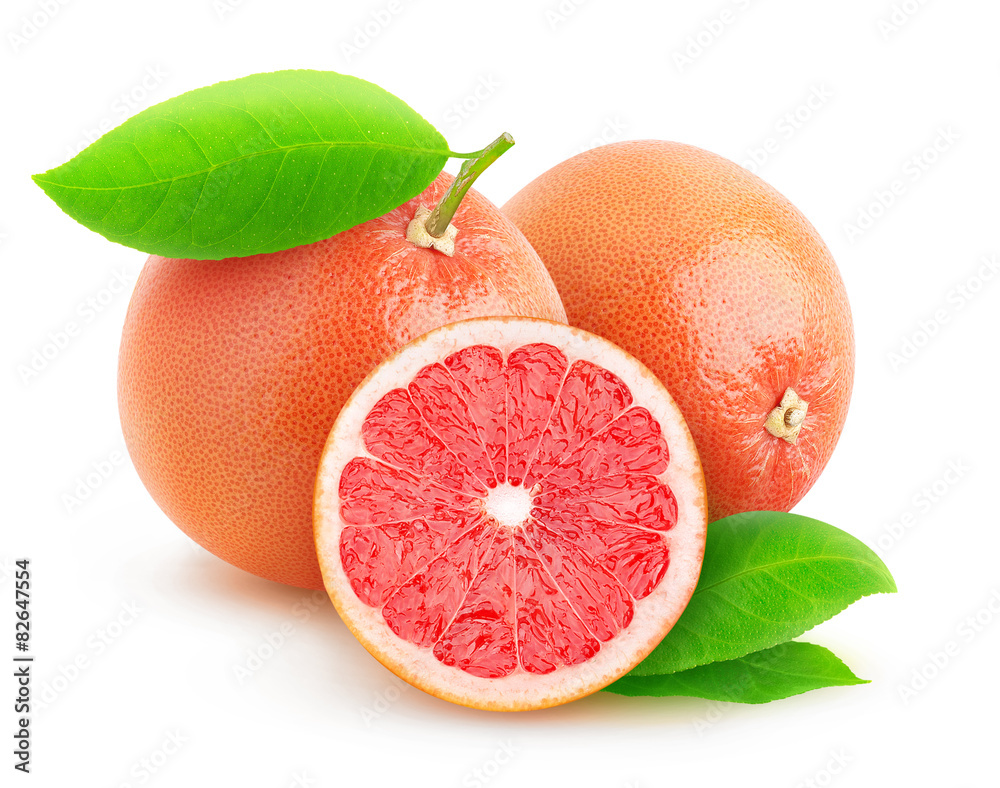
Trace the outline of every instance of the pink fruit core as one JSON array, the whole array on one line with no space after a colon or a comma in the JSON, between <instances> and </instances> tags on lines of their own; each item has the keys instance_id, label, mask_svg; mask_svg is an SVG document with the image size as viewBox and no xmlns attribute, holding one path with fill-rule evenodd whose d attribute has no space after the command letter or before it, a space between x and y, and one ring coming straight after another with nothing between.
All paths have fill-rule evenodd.
<instances>
[{"instance_id":1,"label":"pink fruit core","mask_svg":"<svg viewBox=\"0 0 1000 788\"><path fill-rule=\"evenodd\" d=\"M633 619L635 601L647 597L663 578L670 562L666 532L677 522L677 505L671 490L657 478L667 467L669 453L659 425L645 408L633 407L631 390L616 375L586 360L569 363L558 347L534 343L512 351L507 358L494 346L473 345L421 370L406 389L391 390L369 411L361 431L369 456L354 457L344 468L339 484L343 529L339 543L342 565L359 600L379 610L388 627L407 642L431 649L439 661L481 677L500 678L519 669L541 674L589 660Z\"/></svg>"}]
</instances>

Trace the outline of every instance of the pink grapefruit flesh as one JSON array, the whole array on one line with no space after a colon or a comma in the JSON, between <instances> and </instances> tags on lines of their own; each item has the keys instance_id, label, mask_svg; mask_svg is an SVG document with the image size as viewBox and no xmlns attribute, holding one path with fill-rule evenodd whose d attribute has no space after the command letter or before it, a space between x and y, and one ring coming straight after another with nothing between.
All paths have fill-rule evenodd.
<instances>
[{"instance_id":1,"label":"pink grapefruit flesh","mask_svg":"<svg viewBox=\"0 0 1000 788\"><path fill-rule=\"evenodd\" d=\"M514 710L553 706L594 692L630 670L664 637L684 609L697 582L704 546L707 507L701 466L687 427L670 395L642 364L604 339L561 324L522 318L484 318L452 324L428 333L385 362L354 392L336 421L322 456L315 497L315 537L325 585L344 622L375 657L406 681L438 697L476 708Z\"/></svg>"}]
</instances>

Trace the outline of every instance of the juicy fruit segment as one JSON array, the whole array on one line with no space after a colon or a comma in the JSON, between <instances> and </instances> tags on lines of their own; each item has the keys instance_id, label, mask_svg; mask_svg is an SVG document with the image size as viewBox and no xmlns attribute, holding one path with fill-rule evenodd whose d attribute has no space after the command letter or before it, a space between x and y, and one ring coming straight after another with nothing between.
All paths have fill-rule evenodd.
<instances>
[{"instance_id":1,"label":"juicy fruit segment","mask_svg":"<svg viewBox=\"0 0 1000 788\"><path fill-rule=\"evenodd\" d=\"M703 490L689 442L677 441L684 467L681 486L689 500L692 470L697 476L678 535L679 503L666 476L672 457L660 423L621 377L590 358L573 358L557 345L544 341L508 345L470 343L422 366L355 415L357 452L338 452L343 413L329 440L317 487L317 542L325 579L336 604L345 592L364 608L362 628L376 628L361 641L385 662L377 642L389 639L417 648L420 660L482 680L519 682L549 676L548 696L558 689L561 671L585 666L603 652L610 653L619 673L626 671L645 654L618 655L612 643L635 622L638 606L656 590L667 591L677 576L668 617L655 623L654 646L684 606L696 581L704 535ZM422 683L423 676L397 673L436 694L473 705L496 707L498 689L458 699ZM552 334L563 341L573 330L540 321L513 321L525 334ZM337 604L342 616L361 638L349 606ZM466 321L484 331L503 321ZM672 575L674 548L682 554Z\"/></svg>"}]
</instances>

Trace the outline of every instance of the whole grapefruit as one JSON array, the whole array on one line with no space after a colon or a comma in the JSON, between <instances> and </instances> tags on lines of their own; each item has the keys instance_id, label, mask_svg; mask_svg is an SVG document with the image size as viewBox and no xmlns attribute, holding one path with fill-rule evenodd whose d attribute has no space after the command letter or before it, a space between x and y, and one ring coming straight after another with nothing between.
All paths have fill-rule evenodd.
<instances>
[{"instance_id":1,"label":"whole grapefruit","mask_svg":"<svg viewBox=\"0 0 1000 788\"><path fill-rule=\"evenodd\" d=\"M565 321L565 312L547 271L523 236L492 203L470 189L451 222L456 232L452 254L408 241L407 229L419 208L434 208L451 182L451 176L443 173L421 194L392 212L323 241L279 252L217 261L180 260L151 256L140 275L126 316L119 359L119 406L126 447L143 482L162 510L196 542L226 561L261 577L308 588L323 588L312 532L313 487L322 448L340 409L358 383L387 356L420 334L453 321L476 316L517 315Z\"/></svg>"},{"instance_id":2,"label":"whole grapefruit","mask_svg":"<svg viewBox=\"0 0 1000 788\"><path fill-rule=\"evenodd\" d=\"M680 143L648 140L612 144L587 151L553 167L523 188L503 208L540 254L563 297L570 324L604 336L639 358L662 380L679 405L695 439L705 471L710 520L750 510L790 510L811 487L827 463L843 428L853 383L854 351L852 320L843 281L829 251L813 226L789 201L760 178L720 156Z\"/></svg>"}]
</instances>

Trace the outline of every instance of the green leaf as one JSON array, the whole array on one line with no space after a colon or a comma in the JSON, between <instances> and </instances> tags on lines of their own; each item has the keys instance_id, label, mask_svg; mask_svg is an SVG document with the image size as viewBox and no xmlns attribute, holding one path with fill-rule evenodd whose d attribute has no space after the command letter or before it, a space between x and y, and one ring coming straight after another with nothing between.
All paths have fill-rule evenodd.
<instances>
[{"instance_id":1,"label":"green leaf","mask_svg":"<svg viewBox=\"0 0 1000 788\"><path fill-rule=\"evenodd\" d=\"M801 642L788 642L731 660L716 662L675 673L647 676L625 676L604 689L609 692L630 696L688 696L722 701L757 704L781 699L822 687L854 685L869 682L859 678L834 654L822 646Z\"/></svg>"},{"instance_id":2,"label":"green leaf","mask_svg":"<svg viewBox=\"0 0 1000 788\"><path fill-rule=\"evenodd\" d=\"M248 76L191 91L147 109L106 134L68 162L33 179L71 217L114 242L167 257L213 259L277 251L320 240L392 210L421 192L440 172L450 154L445 140L430 124L398 98L362 79L330 72L290 70Z\"/></svg>"},{"instance_id":3,"label":"green leaf","mask_svg":"<svg viewBox=\"0 0 1000 788\"><path fill-rule=\"evenodd\" d=\"M888 568L866 545L847 533L818 520L788 513L753 512L726 517L709 525L701 577L689 605L663 641L628 676L642 676L671 673L713 662L734 659L793 639L868 594L893 592L897 589Z\"/></svg>"}]
</instances>

